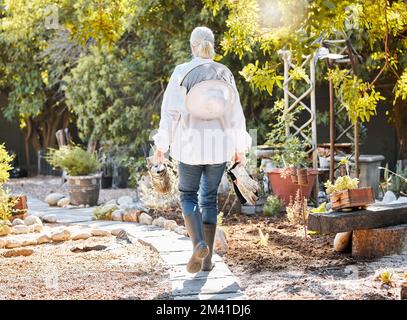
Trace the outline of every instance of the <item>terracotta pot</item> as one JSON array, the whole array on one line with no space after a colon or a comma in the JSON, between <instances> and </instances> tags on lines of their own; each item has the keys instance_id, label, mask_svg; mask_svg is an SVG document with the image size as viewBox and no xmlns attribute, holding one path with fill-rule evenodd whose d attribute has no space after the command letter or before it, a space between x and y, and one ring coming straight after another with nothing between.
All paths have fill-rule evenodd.
<instances>
[{"instance_id":1,"label":"terracotta pot","mask_svg":"<svg viewBox=\"0 0 407 320\"><path fill-rule=\"evenodd\" d=\"M295 197L296 193L300 186L293 183L289 177L285 179L281 177L281 173L283 169L275 168L270 170L267 174L274 194L276 194L283 202L286 207L289 204L290 196ZM302 194L303 192L304 197L309 198L318 175L318 169L306 169L308 174L307 178L308 184L304 186L301 186Z\"/></svg>"}]
</instances>

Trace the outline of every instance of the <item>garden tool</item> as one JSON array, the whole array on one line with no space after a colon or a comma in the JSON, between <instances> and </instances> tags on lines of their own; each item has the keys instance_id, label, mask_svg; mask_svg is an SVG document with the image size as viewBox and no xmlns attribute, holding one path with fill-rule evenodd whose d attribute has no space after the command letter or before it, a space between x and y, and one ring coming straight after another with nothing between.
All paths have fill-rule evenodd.
<instances>
[{"instance_id":1,"label":"garden tool","mask_svg":"<svg viewBox=\"0 0 407 320\"><path fill-rule=\"evenodd\" d=\"M187 271L191 273L195 273L201 270L203 259L207 256L209 252L209 248L204 239L203 226L201 212L197 211L189 215L184 215L184 220L187 231L191 239L193 246L193 253L187 265Z\"/></svg>"},{"instance_id":2,"label":"garden tool","mask_svg":"<svg viewBox=\"0 0 407 320\"><path fill-rule=\"evenodd\" d=\"M152 159L151 158L147 158L147 164L149 176L150 176L152 185L155 191L161 194L168 194L171 190L171 183L170 178L168 172L168 168L166 164L164 163L158 164L152 163Z\"/></svg>"},{"instance_id":3,"label":"garden tool","mask_svg":"<svg viewBox=\"0 0 407 320\"><path fill-rule=\"evenodd\" d=\"M209 248L209 252L207 256L203 259L202 264L201 271L210 271L213 269L214 265L212 262L212 258L213 252L214 242L216 231L216 225L212 224L205 224L203 225L204 229L204 235L205 241L207 244Z\"/></svg>"},{"instance_id":4,"label":"garden tool","mask_svg":"<svg viewBox=\"0 0 407 320\"><path fill-rule=\"evenodd\" d=\"M227 171L230 178L232 179L235 192L239 199L242 204L248 203L251 205L255 205L256 201L258 200L258 196L259 186L258 184L242 165L237 162Z\"/></svg>"}]
</instances>

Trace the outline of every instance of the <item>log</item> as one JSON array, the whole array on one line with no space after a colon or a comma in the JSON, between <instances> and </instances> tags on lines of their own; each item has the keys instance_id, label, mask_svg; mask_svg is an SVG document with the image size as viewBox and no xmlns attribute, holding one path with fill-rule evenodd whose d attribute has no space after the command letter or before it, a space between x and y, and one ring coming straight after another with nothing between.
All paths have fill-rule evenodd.
<instances>
[{"instance_id":1,"label":"log","mask_svg":"<svg viewBox=\"0 0 407 320\"><path fill-rule=\"evenodd\" d=\"M389 207L377 206L371 206L364 210L348 212L332 212L320 214L321 213L310 213L308 217L308 230L317 232L323 234L339 233L353 230L378 228L403 224L407 224L407 204Z\"/></svg>"},{"instance_id":2,"label":"log","mask_svg":"<svg viewBox=\"0 0 407 320\"><path fill-rule=\"evenodd\" d=\"M352 244L352 255L359 257L379 257L394 254L401 254L407 247L407 223L402 225L394 226L383 228L379 228L353 231Z\"/></svg>"},{"instance_id":3,"label":"log","mask_svg":"<svg viewBox=\"0 0 407 320\"><path fill-rule=\"evenodd\" d=\"M407 300L407 282L403 282L401 285L400 296L401 300Z\"/></svg>"}]
</instances>

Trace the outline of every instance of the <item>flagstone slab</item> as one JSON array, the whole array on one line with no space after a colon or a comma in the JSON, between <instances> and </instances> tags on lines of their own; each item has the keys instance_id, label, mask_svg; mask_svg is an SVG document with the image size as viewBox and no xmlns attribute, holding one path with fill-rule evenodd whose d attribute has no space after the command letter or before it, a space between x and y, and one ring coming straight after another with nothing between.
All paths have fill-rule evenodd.
<instances>
[{"instance_id":1,"label":"flagstone slab","mask_svg":"<svg viewBox=\"0 0 407 320\"><path fill-rule=\"evenodd\" d=\"M167 237L161 237L163 236L155 237L151 237L144 239L149 243L155 247L160 253L173 252L186 251L190 254L192 254L192 245L190 240L186 237L174 237L172 234Z\"/></svg>"},{"instance_id":2,"label":"flagstone slab","mask_svg":"<svg viewBox=\"0 0 407 320\"><path fill-rule=\"evenodd\" d=\"M169 271L170 275L172 279L189 280L196 278L196 279L201 278L220 278L229 276L233 276L232 272L231 272L224 262L217 262L211 272L205 271L201 271L195 274L185 272L185 265L177 265L172 267Z\"/></svg>"},{"instance_id":3,"label":"flagstone slab","mask_svg":"<svg viewBox=\"0 0 407 320\"><path fill-rule=\"evenodd\" d=\"M174 296L174 300L245 300L246 296L241 292L237 292L233 293L215 293L207 294L187 295L178 295Z\"/></svg>"},{"instance_id":4,"label":"flagstone slab","mask_svg":"<svg viewBox=\"0 0 407 320\"><path fill-rule=\"evenodd\" d=\"M191 256L192 252L193 251L180 251L178 252L166 252L161 255L162 259L168 264L172 266L181 265L186 265ZM215 262L222 262L222 259L216 254L215 253L211 259Z\"/></svg>"}]
</instances>

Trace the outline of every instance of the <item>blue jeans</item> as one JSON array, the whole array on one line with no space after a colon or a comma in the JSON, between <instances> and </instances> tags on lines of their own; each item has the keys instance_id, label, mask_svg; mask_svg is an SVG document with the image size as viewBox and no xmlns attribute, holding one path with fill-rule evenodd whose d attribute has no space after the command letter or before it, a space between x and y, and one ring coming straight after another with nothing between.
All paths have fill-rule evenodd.
<instances>
[{"instance_id":1,"label":"blue jeans","mask_svg":"<svg viewBox=\"0 0 407 320\"><path fill-rule=\"evenodd\" d=\"M217 202L217 193L219 185L226 167L226 162L218 164L202 165L191 165L179 162L179 186L181 205L184 216L195 214L200 211L202 214L202 220L204 224L216 224L218 211ZM198 190L199 192L199 201L198 198Z\"/></svg>"}]
</instances>

